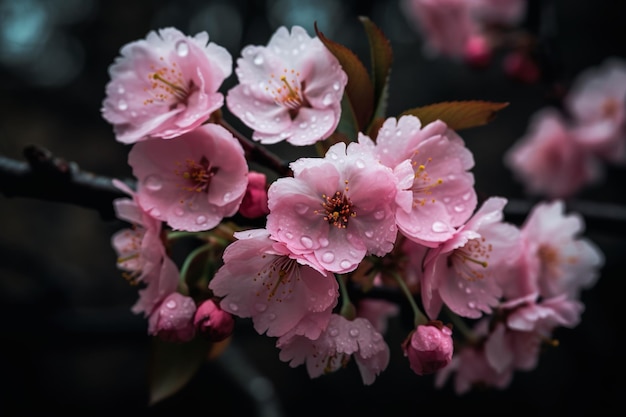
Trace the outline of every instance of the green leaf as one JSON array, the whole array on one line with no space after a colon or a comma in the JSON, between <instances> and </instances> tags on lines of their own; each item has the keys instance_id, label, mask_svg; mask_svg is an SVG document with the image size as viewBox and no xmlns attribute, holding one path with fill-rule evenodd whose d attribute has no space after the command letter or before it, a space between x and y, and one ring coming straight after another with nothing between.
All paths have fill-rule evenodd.
<instances>
[{"instance_id":1,"label":"green leaf","mask_svg":"<svg viewBox=\"0 0 626 417\"><path fill-rule=\"evenodd\" d=\"M348 81L345 90L355 117L358 131L364 131L368 124L373 113L374 101L374 88L371 80L365 67L358 57L348 48L325 37L323 33L319 31L315 22L315 30L318 37L326 47L338 60L348 77Z\"/></svg>"},{"instance_id":2,"label":"green leaf","mask_svg":"<svg viewBox=\"0 0 626 417\"><path fill-rule=\"evenodd\" d=\"M502 102L494 102L475 100L459 101L443 102L415 108L403 112L400 116L407 115L413 115L419 118L423 125L425 125L439 119L446 123L448 127L454 130L460 130L484 125L492 121L495 117L498 111L508 106L510 103Z\"/></svg>"},{"instance_id":3,"label":"green leaf","mask_svg":"<svg viewBox=\"0 0 626 417\"><path fill-rule=\"evenodd\" d=\"M363 24L368 37L370 47L371 61L372 77L374 84L374 98L376 106L375 113L375 117L384 117L386 112L388 91L389 78L393 59L393 53L389 39L384 34L381 29L377 26L367 17L361 16L359 18Z\"/></svg>"},{"instance_id":4,"label":"green leaf","mask_svg":"<svg viewBox=\"0 0 626 417\"><path fill-rule=\"evenodd\" d=\"M344 135L351 141L356 141L359 130L358 123L352 106L349 99L345 93L341 102L341 116L336 131Z\"/></svg>"},{"instance_id":5,"label":"green leaf","mask_svg":"<svg viewBox=\"0 0 626 417\"><path fill-rule=\"evenodd\" d=\"M195 374L206 359L210 349L211 344L209 341L198 338L186 343L176 343L166 342L153 337L152 356L152 361L150 371L150 406L176 393L188 383Z\"/></svg>"}]
</instances>

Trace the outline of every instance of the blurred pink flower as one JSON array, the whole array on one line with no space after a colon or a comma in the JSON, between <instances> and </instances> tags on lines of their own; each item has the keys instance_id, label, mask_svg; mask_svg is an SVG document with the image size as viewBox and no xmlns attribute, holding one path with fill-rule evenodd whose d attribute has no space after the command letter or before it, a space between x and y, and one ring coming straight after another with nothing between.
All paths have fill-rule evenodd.
<instances>
[{"instance_id":1,"label":"blurred pink flower","mask_svg":"<svg viewBox=\"0 0 626 417\"><path fill-rule=\"evenodd\" d=\"M386 332L389 318L392 317L397 316L400 310L398 304L384 300L364 298L357 303L357 316L367 319L379 333L383 334Z\"/></svg>"},{"instance_id":2,"label":"blurred pink flower","mask_svg":"<svg viewBox=\"0 0 626 417\"><path fill-rule=\"evenodd\" d=\"M391 169L379 163L368 150L356 143L352 143L346 148L345 143L341 142L332 146L323 158L301 158L290 164L295 177L280 178L270 186L268 193L270 213L267 218L267 228L273 238L285 243L293 253L313 255L328 271L342 273L354 270L367 254L382 256L391 251L397 234L394 217L394 201L396 190L396 181Z\"/></svg>"},{"instance_id":3,"label":"blurred pink flower","mask_svg":"<svg viewBox=\"0 0 626 417\"><path fill-rule=\"evenodd\" d=\"M399 189L396 198L395 218L400 231L410 239L427 246L433 247L450 238L455 231L455 227L462 225L472 214L476 206L476 194L474 188L474 177L468 170L474 166L473 154L466 148L462 139L444 123L438 120L422 127L420 120L413 116L404 116L399 119L388 118L379 131L375 144L365 135L359 134L359 143L372 151L381 162L392 169L397 177Z\"/></svg>"},{"instance_id":4,"label":"blurred pink flower","mask_svg":"<svg viewBox=\"0 0 626 417\"><path fill-rule=\"evenodd\" d=\"M217 91L223 82L232 72L232 58L226 49L208 41L208 34L204 31L190 38L174 28L165 28L150 32L145 39L132 42L122 47L121 54L109 68L110 80L106 87L107 96L104 101L102 111L104 118L113 125L117 140L124 143L132 143L150 138L172 138L189 131L206 121L212 112L223 106L223 95Z\"/></svg>"},{"instance_id":5,"label":"blurred pink flower","mask_svg":"<svg viewBox=\"0 0 626 417\"><path fill-rule=\"evenodd\" d=\"M473 19L486 24L499 24L512 25L520 22L525 14L527 6L527 0L467 0L470 4Z\"/></svg>"},{"instance_id":6,"label":"blurred pink flower","mask_svg":"<svg viewBox=\"0 0 626 417\"><path fill-rule=\"evenodd\" d=\"M527 134L516 143L505 154L504 161L514 174L525 186L528 193L539 194L554 198L563 198L571 196L577 192L584 186L598 179L600 174L593 155L581 148L580 144L576 141L570 129L565 124L559 113L552 109L545 109L535 114L530 122Z\"/></svg>"},{"instance_id":7,"label":"blurred pink flower","mask_svg":"<svg viewBox=\"0 0 626 417\"><path fill-rule=\"evenodd\" d=\"M438 321L434 321L424 325L418 325L416 329L410 334L403 344L404 355L408 357L411 369L418 375L424 375L433 373L445 367L451 362L453 354L453 349L452 330Z\"/></svg>"},{"instance_id":8,"label":"blurred pink flower","mask_svg":"<svg viewBox=\"0 0 626 417\"><path fill-rule=\"evenodd\" d=\"M267 231L261 229L235 233L235 237L239 239L228 246L223 254L224 264L218 271L208 286L217 297L223 297L220 305L223 310L240 317L251 317L255 328L260 334L267 332L268 336L279 337L289 332L309 338L316 338L327 325L338 298L338 285L334 276L323 271L319 265L311 264L302 257L290 252L285 245L270 239Z\"/></svg>"},{"instance_id":9,"label":"blurred pink flower","mask_svg":"<svg viewBox=\"0 0 626 417\"><path fill-rule=\"evenodd\" d=\"M150 215L165 222L174 229L190 231L201 231L213 228L225 217L235 215L246 191L248 169L242 148L232 134L220 126L213 124L206 124L173 140L150 140L140 142L134 145L129 154L129 162L138 181L138 202Z\"/></svg>"},{"instance_id":10,"label":"blurred pink flower","mask_svg":"<svg viewBox=\"0 0 626 417\"><path fill-rule=\"evenodd\" d=\"M284 27L280 27L274 34L266 47L249 45L243 49L241 58L237 60L236 73L240 83L229 91L226 99L229 110L254 130L253 139L268 144L285 140L294 145L310 145L331 135L339 122L341 111L340 104L347 81L347 77L336 58L329 52L317 37L311 38L302 27L294 26L290 32Z\"/></svg>"},{"instance_id":11,"label":"blurred pink flower","mask_svg":"<svg viewBox=\"0 0 626 417\"><path fill-rule=\"evenodd\" d=\"M194 315L196 311L196 306L194 300L177 292L175 292L167 296L157 309L150 315L149 322L149 334L157 336L163 340L171 342L186 342L192 340L195 335L195 327L193 321Z\"/></svg>"},{"instance_id":12,"label":"blurred pink flower","mask_svg":"<svg viewBox=\"0 0 626 417\"><path fill-rule=\"evenodd\" d=\"M257 218L265 215L269 213L267 198L266 179L265 174L251 171L248 174L248 185L239 209L242 216L249 218Z\"/></svg>"},{"instance_id":13,"label":"blurred pink flower","mask_svg":"<svg viewBox=\"0 0 626 417\"><path fill-rule=\"evenodd\" d=\"M281 350L279 356L282 361L288 362L292 368L305 363L310 378L316 378L323 374L331 373L346 365L353 354L358 367L364 384L369 385L373 383L377 375L388 366L390 355L389 349L381 334L375 330L368 320L361 318L357 318L351 321L337 314L332 314L327 328L317 339L313 340L300 336L287 335L278 339L277 346Z\"/></svg>"},{"instance_id":14,"label":"blurred pink flower","mask_svg":"<svg viewBox=\"0 0 626 417\"><path fill-rule=\"evenodd\" d=\"M223 310L212 300L206 300L201 304L199 306L195 313L193 322L197 332L205 336L211 341L215 342L223 340L230 336L233 332L235 322L231 314L228 313Z\"/></svg>"}]
</instances>

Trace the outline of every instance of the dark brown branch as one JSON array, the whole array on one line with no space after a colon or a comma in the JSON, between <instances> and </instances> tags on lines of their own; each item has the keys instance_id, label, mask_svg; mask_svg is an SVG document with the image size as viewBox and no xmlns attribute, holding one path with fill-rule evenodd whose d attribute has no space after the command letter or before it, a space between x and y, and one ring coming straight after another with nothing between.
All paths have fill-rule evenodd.
<instances>
[{"instance_id":1,"label":"dark brown branch","mask_svg":"<svg viewBox=\"0 0 626 417\"><path fill-rule=\"evenodd\" d=\"M55 157L46 149L36 146L29 146L24 149L25 162L14 160L0 155L0 193L8 197L24 197L72 204L98 211L104 220L114 219L113 200L126 195L112 185L112 178L97 175L80 169L78 164Z\"/></svg>"}]
</instances>

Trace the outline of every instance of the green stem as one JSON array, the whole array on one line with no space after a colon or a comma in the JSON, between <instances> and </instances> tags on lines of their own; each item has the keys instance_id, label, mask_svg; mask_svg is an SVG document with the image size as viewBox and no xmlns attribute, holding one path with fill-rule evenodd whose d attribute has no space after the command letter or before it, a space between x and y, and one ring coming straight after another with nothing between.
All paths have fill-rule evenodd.
<instances>
[{"instance_id":1,"label":"green stem","mask_svg":"<svg viewBox=\"0 0 626 417\"><path fill-rule=\"evenodd\" d=\"M186 280L189 270L193 261L199 256L204 253L212 250L212 246L207 244L199 247L194 250L188 255L183 264L181 268L180 273L179 289L182 294L188 295L188 288Z\"/></svg>"},{"instance_id":2,"label":"green stem","mask_svg":"<svg viewBox=\"0 0 626 417\"><path fill-rule=\"evenodd\" d=\"M413 295L402 278L398 273L392 273L395 279L408 300L410 304L414 314L414 322L415 326L426 324L428 322L428 318L420 310L416 303Z\"/></svg>"},{"instance_id":3,"label":"green stem","mask_svg":"<svg viewBox=\"0 0 626 417\"><path fill-rule=\"evenodd\" d=\"M346 285L347 275L338 275L337 278L341 295L342 302L342 306L340 311L340 315L352 321L356 316L356 309L349 297L348 290Z\"/></svg>"}]
</instances>

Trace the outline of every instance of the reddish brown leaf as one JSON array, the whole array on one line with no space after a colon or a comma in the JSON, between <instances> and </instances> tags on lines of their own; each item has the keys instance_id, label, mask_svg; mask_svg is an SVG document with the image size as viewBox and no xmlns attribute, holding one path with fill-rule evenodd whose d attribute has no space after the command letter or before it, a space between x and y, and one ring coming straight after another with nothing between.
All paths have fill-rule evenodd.
<instances>
[{"instance_id":1,"label":"reddish brown leaf","mask_svg":"<svg viewBox=\"0 0 626 417\"><path fill-rule=\"evenodd\" d=\"M444 121L451 129L458 130L470 128L485 125L494 119L498 111L508 106L510 103L502 102L494 102L474 100L468 101L459 101L443 102L415 108L405 111L400 115L413 115L418 117L421 121L423 125L427 124L438 119Z\"/></svg>"},{"instance_id":2,"label":"reddish brown leaf","mask_svg":"<svg viewBox=\"0 0 626 417\"><path fill-rule=\"evenodd\" d=\"M386 108L387 90L393 57L393 53L389 39L384 34L381 29L377 26L367 17L361 16L359 18L363 24L369 40L371 58L372 72L372 78L374 82L374 86L376 110L376 116L380 117L384 117Z\"/></svg>"}]
</instances>

